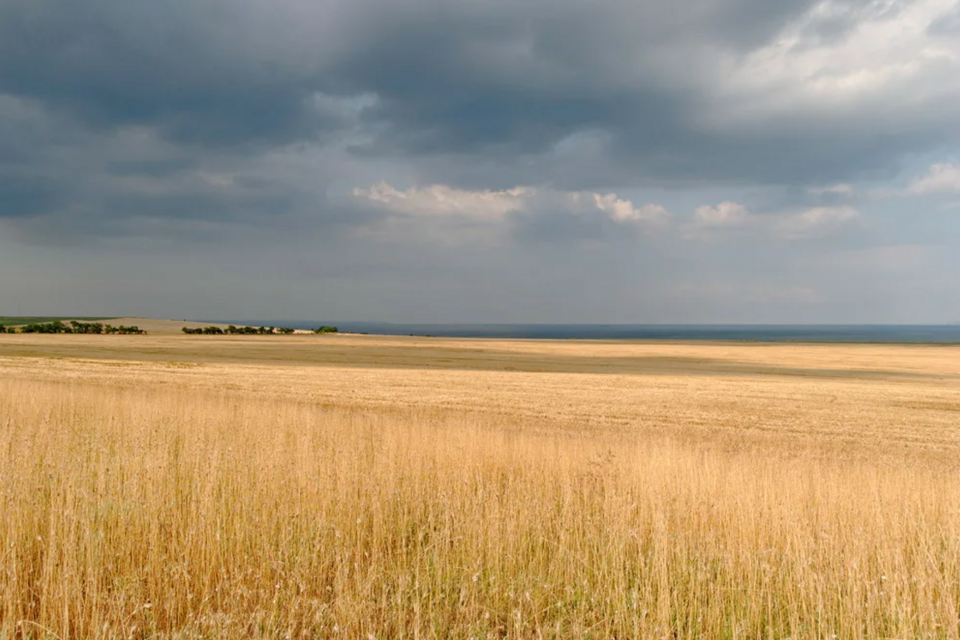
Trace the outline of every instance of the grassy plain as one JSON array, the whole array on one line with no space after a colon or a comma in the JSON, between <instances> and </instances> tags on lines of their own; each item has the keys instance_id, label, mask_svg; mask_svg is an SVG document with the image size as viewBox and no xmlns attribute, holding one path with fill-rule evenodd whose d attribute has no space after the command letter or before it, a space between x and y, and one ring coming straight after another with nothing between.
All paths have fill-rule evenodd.
<instances>
[{"instance_id":1,"label":"grassy plain","mask_svg":"<svg viewBox=\"0 0 960 640\"><path fill-rule=\"evenodd\" d=\"M960 348L943 346L823 345L466 340L356 336L0 336L0 638L828 638L959 638L960 619Z\"/></svg>"}]
</instances>

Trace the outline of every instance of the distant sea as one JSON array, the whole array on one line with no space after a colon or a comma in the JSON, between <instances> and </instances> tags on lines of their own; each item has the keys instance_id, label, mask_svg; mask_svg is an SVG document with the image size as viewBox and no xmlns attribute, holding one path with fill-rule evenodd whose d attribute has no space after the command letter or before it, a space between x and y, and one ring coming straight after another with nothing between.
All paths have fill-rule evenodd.
<instances>
[{"instance_id":1,"label":"distant sea","mask_svg":"<svg viewBox=\"0 0 960 640\"><path fill-rule=\"evenodd\" d=\"M960 324L950 325L678 325L578 324L414 324L363 322L233 320L228 323L261 326L282 326L300 329L312 329L324 324L336 325L341 332L389 335L414 335L419 336L536 339L645 340L678 340L790 342L960 343Z\"/></svg>"}]
</instances>

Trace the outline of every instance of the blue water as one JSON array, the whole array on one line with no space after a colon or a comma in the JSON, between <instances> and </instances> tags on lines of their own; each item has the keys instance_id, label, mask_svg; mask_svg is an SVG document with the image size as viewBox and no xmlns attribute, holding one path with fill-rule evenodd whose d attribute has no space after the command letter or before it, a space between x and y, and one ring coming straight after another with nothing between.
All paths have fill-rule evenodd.
<instances>
[{"instance_id":1,"label":"blue water","mask_svg":"<svg viewBox=\"0 0 960 640\"><path fill-rule=\"evenodd\" d=\"M311 329L324 324L336 325L341 332L389 335L401 335L535 339L662 340L845 342L903 342L960 343L960 325L629 325L575 324L410 324L366 322L292 321L233 321L233 325L247 324Z\"/></svg>"}]
</instances>

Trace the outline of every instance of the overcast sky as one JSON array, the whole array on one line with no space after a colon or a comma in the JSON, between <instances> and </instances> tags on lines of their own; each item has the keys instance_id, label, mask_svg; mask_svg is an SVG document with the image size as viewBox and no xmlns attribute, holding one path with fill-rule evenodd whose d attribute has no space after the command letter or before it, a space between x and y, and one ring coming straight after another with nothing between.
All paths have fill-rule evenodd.
<instances>
[{"instance_id":1,"label":"overcast sky","mask_svg":"<svg viewBox=\"0 0 960 640\"><path fill-rule=\"evenodd\" d=\"M788 323L938 323L960 321L960 2L953 0L524 0L0 0L0 315L59 314L421 322Z\"/></svg>"}]
</instances>

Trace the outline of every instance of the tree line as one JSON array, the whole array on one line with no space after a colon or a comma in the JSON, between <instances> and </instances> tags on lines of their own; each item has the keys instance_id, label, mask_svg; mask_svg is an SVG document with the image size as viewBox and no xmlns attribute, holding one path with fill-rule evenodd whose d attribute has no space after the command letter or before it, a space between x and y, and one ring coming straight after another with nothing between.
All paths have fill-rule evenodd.
<instances>
[{"instance_id":1,"label":"tree line","mask_svg":"<svg viewBox=\"0 0 960 640\"><path fill-rule=\"evenodd\" d=\"M280 328L259 326L261 327L245 326L239 327L232 325L225 328L215 326L199 327L195 328L183 327L181 331L185 334L198 335L260 335L283 334L290 334L294 333L294 329L281 327Z\"/></svg>"},{"instance_id":2,"label":"tree line","mask_svg":"<svg viewBox=\"0 0 960 640\"><path fill-rule=\"evenodd\" d=\"M148 333L137 326L117 326L96 322L89 322L71 321L67 323L57 320L52 322L40 323L32 323L24 325L19 328L0 326L0 333L29 333L52 334L107 334L142 335Z\"/></svg>"},{"instance_id":3,"label":"tree line","mask_svg":"<svg viewBox=\"0 0 960 640\"><path fill-rule=\"evenodd\" d=\"M265 327L243 326L239 327L231 325L225 328L211 325L212 326L194 328L186 327L182 327L182 333L190 335L289 335L295 332L294 328L284 327ZM312 331L318 334L338 333L338 328L334 326L322 326Z\"/></svg>"}]
</instances>

